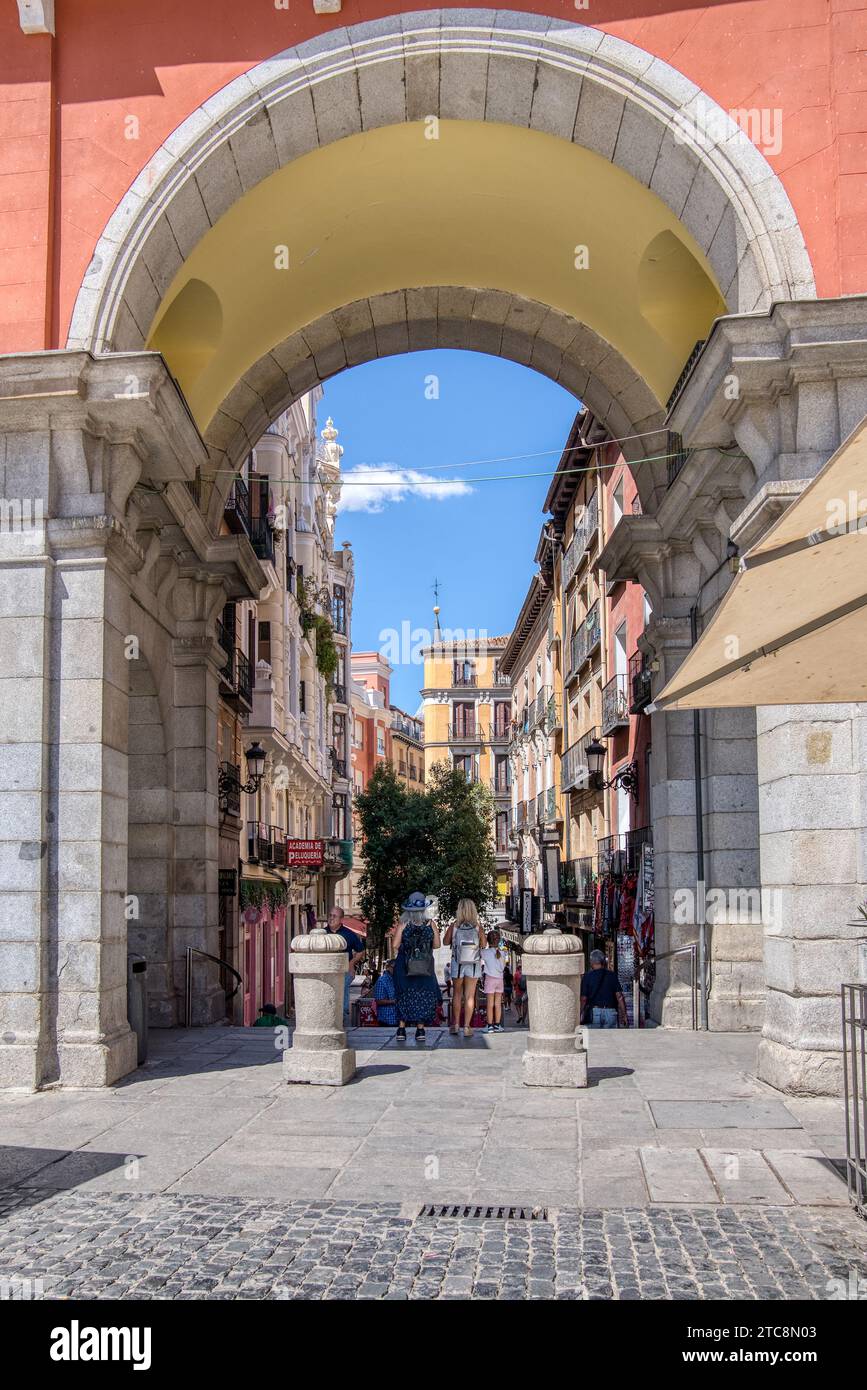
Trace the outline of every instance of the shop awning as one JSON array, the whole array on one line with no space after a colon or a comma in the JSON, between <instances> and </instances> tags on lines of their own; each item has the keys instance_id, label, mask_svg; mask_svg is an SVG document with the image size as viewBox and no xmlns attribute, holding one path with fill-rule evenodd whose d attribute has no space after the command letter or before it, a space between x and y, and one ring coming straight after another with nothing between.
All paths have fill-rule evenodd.
<instances>
[{"instance_id":1,"label":"shop awning","mask_svg":"<svg viewBox=\"0 0 867 1390\"><path fill-rule=\"evenodd\" d=\"M867 423L865 419L757 546L743 556L739 573L704 633L672 679L653 701L652 710L867 701Z\"/></svg>"},{"instance_id":2,"label":"shop awning","mask_svg":"<svg viewBox=\"0 0 867 1390\"><path fill-rule=\"evenodd\" d=\"M342 920L342 924L361 937L366 938L368 931L368 925L365 919L357 916L345 915Z\"/></svg>"}]
</instances>

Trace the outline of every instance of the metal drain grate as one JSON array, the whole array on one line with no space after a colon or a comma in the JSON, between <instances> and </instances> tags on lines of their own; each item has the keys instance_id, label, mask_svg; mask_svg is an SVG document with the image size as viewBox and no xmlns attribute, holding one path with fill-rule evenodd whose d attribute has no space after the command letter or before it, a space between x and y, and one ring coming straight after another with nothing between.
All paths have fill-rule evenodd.
<instances>
[{"instance_id":1,"label":"metal drain grate","mask_svg":"<svg viewBox=\"0 0 867 1390\"><path fill-rule=\"evenodd\" d=\"M482 1204L431 1204L423 1207L419 1213L419 1218L445 1218L479 1220L499 1220L548 1221L547 1208L509 1205Z\"/></svg>"}]
</instances>

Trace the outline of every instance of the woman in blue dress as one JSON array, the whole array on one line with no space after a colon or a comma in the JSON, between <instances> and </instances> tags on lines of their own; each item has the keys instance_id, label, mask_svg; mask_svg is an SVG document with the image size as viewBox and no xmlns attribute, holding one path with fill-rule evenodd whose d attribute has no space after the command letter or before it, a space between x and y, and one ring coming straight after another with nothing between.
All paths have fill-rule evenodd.
<instances>
[{"instance_id":1,"label":"woman in blue dress","mask_svg":"<svg viewBox=\"0 0 867 1390\"><path fill-rule=\"evenodd\" d=\"M415 1040L425 1040L425 1024L434 1023L441 1000L440 988L435 975L433 951L440 946L440 936L436 925L428 919L428 904L424 894L417 892L409 895L403 905L401 921L394 938L396 957L393 975L395 985L399 1025L396 1036L403 1041L406 1037L406 1023L416 1024ZM411 956L416 961L429 958L429 974L409 974L408 967Z\"/></svg>"}]
</instances>

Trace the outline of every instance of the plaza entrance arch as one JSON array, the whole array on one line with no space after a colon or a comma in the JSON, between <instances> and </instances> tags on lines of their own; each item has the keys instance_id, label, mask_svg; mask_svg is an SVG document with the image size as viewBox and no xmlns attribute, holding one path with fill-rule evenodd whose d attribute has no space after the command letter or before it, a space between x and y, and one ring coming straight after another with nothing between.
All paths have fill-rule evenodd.
<instances>
[{"instance_id":1,"label":"plaza entrance arch","mask_svg":"<svg viewBox=\"0 0 867 1390\"><path fill-rule=\"evenodd\" d=\"M664 422L698 448L672 488L664 458L638 470L644 515L625 519L603 561L610 577L639 577L652 594L661 681L685 653L689 610L723 555L730 535L756 534L856 421L864 368L862 301L819 301L799 222L779 177L742 129L699 88L655 55L601 30L509 11L425 11L329 32L244 72L197 108L156 150L106 224L75 300L65 352L2 361L7 433L21 439L22 476L51 500L45 547L34 564L9 551L47 641L32 678L46 691L29 773L37 800L76 790L78 742L95 746L87 789L100 799L128 795L127 764L109 770L96 754L107 740L126 758L129 698L149 699L148 681L133 685L116 652L124 622L109 620L108 574L119 606L135 602L159 629L180 709L175 746L195 750L182 773L191 852L185 879L197 903L184 940L213 951L216 928L216 760L207 723L216 701L216 617L226 596L259 592L262 573L248 545L218 532L225 497L237 468L272 420L311 386L360 361L429 346L477 348L534 366L587 403L632 460L657 455ZM32 872L20 888L33 904L12 996L23 1020L2 1045L7 1078L41 1085L46 1027L67 1029L59 1080L100 1085L131 1066L129 1031L101 1004L119 986L120 957L96 925L77 989L90 1008L52 1026L44 1001L57 984L39 970L46 924L63 922L63 886ZM685 729L678 714L654 717L654 814L661 929L678 942L666 899L694 874ZM747 826L733 835L735 883L759 883L755 726L709 728L711 814ZM805 1016L782 965L764 1053L768 1079L797 1090L809 1070L831 1089L837 1059L829 1027ZM67 574L95 574L80 611L104 636L89 692L64 689L63 656L76 612L57 604ZM121 908L116 870L100 857L70 861L68 892L85 880L107 921ZM660 978L661 1016L676 1024L688 1014L681 992ZM773 731L799 725L797 715L778 721L765 740L774 799L780 795ZM753 972L733 970L732 999L759 988ZM214 988L196 1017L219 1016ZM756 958L735 941L727 965ZM58 744L53 765L39 750Z\"/></svg>"}]
</instances>

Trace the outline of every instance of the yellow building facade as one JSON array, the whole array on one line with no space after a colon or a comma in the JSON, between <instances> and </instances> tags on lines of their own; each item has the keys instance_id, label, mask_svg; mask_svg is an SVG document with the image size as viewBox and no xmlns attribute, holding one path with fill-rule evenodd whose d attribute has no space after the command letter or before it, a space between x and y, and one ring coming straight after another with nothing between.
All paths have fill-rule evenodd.
<instances>
[{"instance_id":1,"label":"yellow building facade","mask_svg":"<svg viewBox=\"0 0 867 1390\"><path fill-rule=\"evenodd\" d=\"M433 643L422 651L424 662L423 712L425 781L435 763L444 762L461 769L469 781L482 783L493 793L495 810L492 830L497 870L499 909L504 911L508 891L509 846L508 833L511 782L508 751L512 717L511 682L501 668L501 658L508 640L507 636L453 635L441 630L438 621Z\"/></svg>"}]
</instances>

